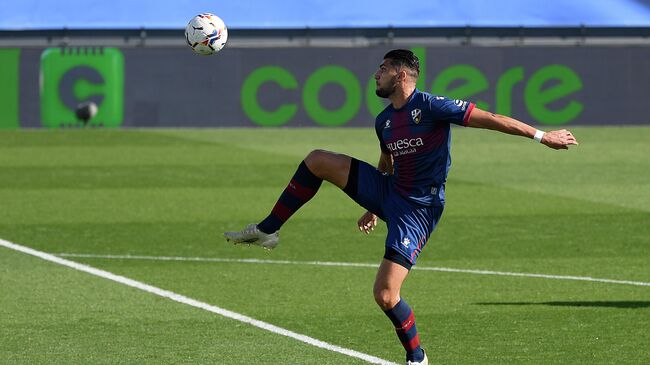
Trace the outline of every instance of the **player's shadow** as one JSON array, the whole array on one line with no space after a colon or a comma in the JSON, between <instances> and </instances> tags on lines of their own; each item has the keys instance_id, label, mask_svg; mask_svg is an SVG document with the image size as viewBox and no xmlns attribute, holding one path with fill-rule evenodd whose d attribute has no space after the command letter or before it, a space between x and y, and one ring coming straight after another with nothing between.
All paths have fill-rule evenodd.
<instances>
[{"instance_id":1,"label":"player's shadow","mask_svg":"<svg viewBox=\"0 0 650 365\"><path fill-rule=\"evenodd\" d=\"M551 301L547 302L486 302L472 303L476 305L495 306L541 306L564 307L591 307L614 308L629 309L650 308L650 301Z\"/></svg>"}]
</instances>

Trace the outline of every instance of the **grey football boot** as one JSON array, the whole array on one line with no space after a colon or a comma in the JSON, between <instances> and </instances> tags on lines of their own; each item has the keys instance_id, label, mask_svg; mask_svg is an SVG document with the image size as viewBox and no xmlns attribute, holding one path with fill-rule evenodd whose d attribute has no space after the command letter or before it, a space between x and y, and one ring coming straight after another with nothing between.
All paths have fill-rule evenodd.
<instances>
[{"instance_id":1,"label":"grey football boot","mask_svg":"<svg viewBox=\"0 0 650 365\"><path fill-rule=\"evenodd\" d=\"M224 235L227 241L236 244L242 244L257 245L269 250L275 248L279 242L279 231L269 234L264 233L258 229L256 224L250 224L243 229L243 230L235 232L225 232Z\"/></svg>"}]
</instances>

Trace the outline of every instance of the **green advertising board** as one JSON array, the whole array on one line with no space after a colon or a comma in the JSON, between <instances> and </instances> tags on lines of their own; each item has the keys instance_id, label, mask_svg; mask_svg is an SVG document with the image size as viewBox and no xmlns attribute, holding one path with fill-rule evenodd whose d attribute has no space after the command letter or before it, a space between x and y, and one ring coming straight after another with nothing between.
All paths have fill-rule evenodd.
<instances>
[{"instance_id":1,"label":"green advertising board","mask_svg":"<svg viewBox=\"0 0 650 365\"><path fill-rule=\"evenodd\" d=\"M19 73L20 49L11 48L9 49L0 49L0 129L12 129L19 128Z\"/></svg>"},{"instance_id":2,"label":"green advertising board","mask_svg":"<svg viewBox=\"0 0 650 365\"><path fill-rule=\"evenodd\" d=\"M302 127L325 126L367 127L386 105L386 100L376 96L373 74L388 47L229 48L213 57L198 57L183 47L78 48L0 48L0 129L47 127L54 128L83 126L73 113L79 104L91 101L98 105L98 114L88 122L90 127ZM647 124L642 103L628 95L642 95L650 84L648 47L595 47L449 47L411 47L420 60L420 76L417 83L418 89L435 94L475 102L478 107L498 114L509 115L531 124L552 127L567 125Z\"/></svg>"},{"instance_id":3,"label":"green advertising board","mask_svg":"<svg viewBox=\"0 0 650 365\"><path fill-rule=\"evenodd\" d=\"M122 125L124 117L124 57L119 49L94 47L90 48L78 47L76 48L48 48L42 53L40 66L41 82L41 119L43 126L54 128L72 126L80 124L75 115L75 109L82 102L94 102L98 107L98 114L87 123L92 126L117 127Z\"/></svg>"},{"instance_id":4,"label":"green advertising board","mask_svg":"<svg viewBox=\"0 0 650 365\"><path fill-rule=\"evenodd\" d=\"M368 116L375 116L383 110L386 105L375 94L375 78L370 77L362 90L362 80L345 66L330 64L318 68L309 74L302 86L291 69L275 65L267 65L256 68L244 79L241 89L242 108L247 117L254 123L261 126L281 126L290 123L296 116L301 107L306 111L307 116L317 124L323 126L336 126L348 124L361 110L364 98ZM576 93L583 89L583 83L576 71L565 65L553 63L532 69L517 65L491 77L497 76L496 80L491 83L486 75L475 65L459 63L445 67L432 77L432 82L427 84L427 53L425 48L415 47L411 49L419 58L421 67L417 87L424 91L437 95L444 95L451 98L475 101L479 108L511 116L513 101L513 90L519 86L524 89L523 100L527 111L536 123L550 125L559 125L568 123L580 116L583 110L583 103L574 99ZM302 89L301 100L285 100L275 108L263 108L260 99L269 96L258 92L267 83L275 84L282 89ZM328 109L323 106L319 97L322 88L328 84L333 84L339 87L345 96L343 104L333 109ZM487 103L480 95L491 94L494 104Z\"/></svg>"}]
</instances>

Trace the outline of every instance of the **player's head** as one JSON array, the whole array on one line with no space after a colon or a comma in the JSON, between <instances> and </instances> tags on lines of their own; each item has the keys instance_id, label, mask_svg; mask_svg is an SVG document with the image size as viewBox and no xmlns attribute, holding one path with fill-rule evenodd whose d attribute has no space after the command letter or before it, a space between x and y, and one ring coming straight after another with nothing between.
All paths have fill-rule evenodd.
<instances>
[{"instance_id":1,"label":"player's head","mask_svg":"<svg viewBox=\"0 0 650 365\"><path fill-rule=\"evenodd\" d=\"M419 75L419 59L412 51L403 49L392 50L385 54L383 61L375 75L377 85L376 94L381 97L387 98L403 83L410 83L415 84Z\"/></svg>"}]
</instances>

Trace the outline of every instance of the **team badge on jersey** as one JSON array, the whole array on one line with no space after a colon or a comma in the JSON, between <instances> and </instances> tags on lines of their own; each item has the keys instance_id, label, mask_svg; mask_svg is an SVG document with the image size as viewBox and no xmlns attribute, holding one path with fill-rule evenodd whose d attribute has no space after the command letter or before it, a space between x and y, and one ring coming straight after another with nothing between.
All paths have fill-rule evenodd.
<instances>
[{"instance_id":1,"label":"team badge on jersey","mask_svg":"<svg viewBox=\"0 0 650 365\"><path fill-rule=\"evenodd\" d=\"M411 111L411 115L414 122L417 124L420 122L421 118L421 110L419 109L415 109Z\"/></svg>"}]
</instances>

